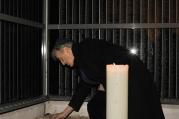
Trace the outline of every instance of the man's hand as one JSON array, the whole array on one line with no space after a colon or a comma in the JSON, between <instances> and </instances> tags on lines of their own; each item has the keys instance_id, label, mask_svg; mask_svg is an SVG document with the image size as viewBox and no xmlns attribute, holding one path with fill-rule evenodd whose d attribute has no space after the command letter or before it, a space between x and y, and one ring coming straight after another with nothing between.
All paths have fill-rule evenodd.
<instances>
[{"instance_id":1,"label":"man's hand","mask_svg":"<svg viewBox=\"0 0 179 119\"><path fill-rule=\"evenodd\" d=\"M73 112L73 108L69 106L67 106L63 112L54 114L50 116L50 119L65 119Z\"/></svg>"},{"instance_id":2,"label":"man's hand","mask_svg":"<svg viewBox=\"0 0 179 119\"><path fill-rule=\"evenodd\" d=\"M57 113L50 116L50 119L65 119L66 117L62 111L61 113Z\"/></svg>"}]
</instances>

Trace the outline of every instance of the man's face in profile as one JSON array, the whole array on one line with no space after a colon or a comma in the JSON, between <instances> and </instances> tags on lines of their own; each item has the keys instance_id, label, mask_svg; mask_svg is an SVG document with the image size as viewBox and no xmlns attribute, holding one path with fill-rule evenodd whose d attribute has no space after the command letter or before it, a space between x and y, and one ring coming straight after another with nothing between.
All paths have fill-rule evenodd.
<instances>
[{"instance_id":1,"label":"man's face in profile","mask_svg":"<svg viewBox=\"0 0 179 119\"><path fill-rule=\"evenodd\" d=\"M56 50L55 53L56 58L63 64L61 65L67 65L71 67L75 66L74 65L74 58L71 48L65 47L64 48L60 50Z\"/></svg>"}]
</instances>

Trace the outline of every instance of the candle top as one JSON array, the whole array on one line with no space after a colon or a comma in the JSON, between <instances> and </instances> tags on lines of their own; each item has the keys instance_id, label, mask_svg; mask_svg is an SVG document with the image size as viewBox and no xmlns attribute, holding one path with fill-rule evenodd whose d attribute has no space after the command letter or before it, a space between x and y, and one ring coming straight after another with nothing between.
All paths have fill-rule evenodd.
<instances>
[{"instance_id":1,"label":"candle top","mask_svg":"<svg viewBox=\"0 0 179 119\"><path fill-rule=\"evenodd\" d=\"M110 76L110 79L121 79L121 80L125 78L126 77L128 77L129 66L127 65L118 65L108 64L110 65L106 65L106 77L108 80ZM118 85L117 82L116 85Z\"/></svg>"},{"instance_id":2,"label":"candle top","mask_svg":"<svg viewBox=\"0 0 179 119\"><path fill-rule=\"evenodd\" d=\"M117 65L114 63L112 64L107 64L106 66L107 70L128 70L129 66L127 65Z\"/></svg>"}]
</instances>

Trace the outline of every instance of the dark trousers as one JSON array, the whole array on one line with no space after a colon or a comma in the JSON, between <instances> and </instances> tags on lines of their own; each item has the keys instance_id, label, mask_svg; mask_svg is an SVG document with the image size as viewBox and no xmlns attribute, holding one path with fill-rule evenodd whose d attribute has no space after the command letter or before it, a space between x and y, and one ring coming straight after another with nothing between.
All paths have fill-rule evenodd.
<instances>
[{"instance_id":1,"label":"dark trousers","mask_svg":"<svg viewBox=\"0 0 179 119\"><path fill-rule=\"evenodd\" d=\"M106 119L106 92L102 91L97 91L97 92L94 96L89 102L87 106L87 108L90 119Z\"/></svg>"}]
</instances>

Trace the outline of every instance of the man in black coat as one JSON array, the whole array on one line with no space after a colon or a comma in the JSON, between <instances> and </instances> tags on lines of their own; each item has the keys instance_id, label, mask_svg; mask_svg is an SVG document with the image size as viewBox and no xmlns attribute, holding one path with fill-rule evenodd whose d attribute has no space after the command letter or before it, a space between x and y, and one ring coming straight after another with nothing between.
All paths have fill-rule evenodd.
<instances>
[{"instance_id":1,"label":"man in black coat","mask_svg":"<svg viewBox=\"0 0 179 119\"><path fill-rule=\"evenodd\" d=\"M69 40L61 39L56 42L52 52L52 56L58 60L64 65L67 65L71 67L76 68L79 72L80 79L81 79L77 89L70 102L68 106L64 110L63 112L53 115L52 119L64 119L74 111L79 111L79 110L85 99L90 93L92 88L97 88L97 92L93 97L88 103L87 107L90 119L106 119L106 91L105 93L106 87L106 65L115 63L116 64L129 64L129 84L128 92L129 90L128 99L128 119L165 119L162 109L159 97L156 92L156 88L154 83L152 77L147 69L137 56L130 54L128 50L120 46L101 40L90 39L86 39L79 43L76 43Z\"/></svg>"}]
</instances>

